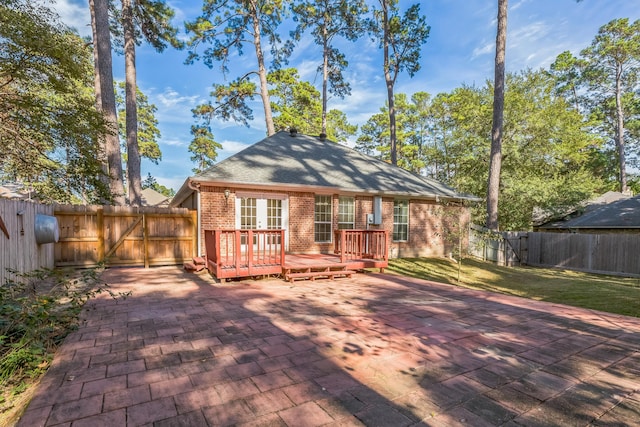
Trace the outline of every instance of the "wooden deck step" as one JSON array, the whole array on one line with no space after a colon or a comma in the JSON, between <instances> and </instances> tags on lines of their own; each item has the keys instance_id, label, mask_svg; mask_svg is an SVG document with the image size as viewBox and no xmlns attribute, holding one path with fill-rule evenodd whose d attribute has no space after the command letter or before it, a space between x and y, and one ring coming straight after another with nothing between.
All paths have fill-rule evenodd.
<instances>
[{"instance_id":1,"label":"wooden deck step","mask_svg":"<svg viewBox=\"0 0 640 427\"><path fill-rule=\"evenodd\" d=\"M311 271L285 274L285 280L292 282L297 279L308 280L314 280L317 278L327 278L331 280L337 277L346 277L350 278L354 274L356 274L356 271L348 270L332 270L328 271Z\"/></svg>"},{"instance_id":2,"label":"wooden deck step","mask_svg":"<svg viewBox=\"0 0 640 427\"><path fill-rule=\"evenodd\" d=\"M206 268L205 264L197 264L193 262L185 262L183 265L184 270L188 271L189 272L199 272L205 269Z\"/></svg>"},{"instance_id":3,"label":"wooden deck step","mask_svg":"<svg viewBox=\"0 0 640 427\"><path fill-rule=\"evenodd\" d=\"M347 264L335 263L329 263L325 264L307 264L287 265L283 266L282 271L283 276L287 281L292 282L297 279L314 280L317 278L327 278L332 280L337 277L350 277L357 272L355 271L347 269Z\"/></svg>"}]
</instances>

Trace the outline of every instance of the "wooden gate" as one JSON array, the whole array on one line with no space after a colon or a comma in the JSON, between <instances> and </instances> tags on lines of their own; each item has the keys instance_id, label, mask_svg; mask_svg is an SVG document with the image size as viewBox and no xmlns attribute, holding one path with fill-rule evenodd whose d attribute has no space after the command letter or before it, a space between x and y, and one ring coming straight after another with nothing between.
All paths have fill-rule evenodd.
<instances>
[{"instance_id":1,"label":"wooden gate","mask_svg":"<svg viewBox=\"0 0 640 427\"><path fill-rule=\"evenodd\" d=\"M182 208L172 208L97 206L55 205L54 214L58 219L60 234L59 242L55 246L55 266L71 266L78 267L93 266L103 261L110 266L133 266L178 265L192 259L197 252L197 212Z\"/></svg>"}]
</instances>

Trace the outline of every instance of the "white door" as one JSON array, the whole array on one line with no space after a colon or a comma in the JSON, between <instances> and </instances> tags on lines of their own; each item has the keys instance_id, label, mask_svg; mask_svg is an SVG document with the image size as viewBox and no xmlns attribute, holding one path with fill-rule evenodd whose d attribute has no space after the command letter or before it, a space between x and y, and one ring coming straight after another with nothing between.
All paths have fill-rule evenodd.
<instances>
[{"instance_id":1,"label":"white door","mask_svg":"<svg viewBox=\"0 0 640 427\"><path fill-rule=\"evenodd\" d=\"M263 230L276 229L285 229L285 246L287 240L286 236L287 222L287 200L283 197L264 196L249 194L245 196L238 194L236 200L236 228L241 229ZM254 237L254 250L258 243L256 235ZM243 241L243 246L249 242ZM264 247L261 241L259 247ZM277 242L266 242L270 244Z\"/></svg>"}]
</instances>

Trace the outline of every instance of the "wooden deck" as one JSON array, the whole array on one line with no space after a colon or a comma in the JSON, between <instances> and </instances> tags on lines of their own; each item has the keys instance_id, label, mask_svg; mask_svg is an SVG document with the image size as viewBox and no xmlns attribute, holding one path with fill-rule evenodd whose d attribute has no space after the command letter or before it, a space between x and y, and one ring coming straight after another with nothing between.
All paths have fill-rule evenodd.
<instances>
[{"instance_id":1,"label":"wooden deck","mask_svg":"<svg viewBox=\"0 0 640 427\"><path fill-rule=\"evenodd\" d=\"M379 268L382 273L388 262L386 261L367 259L351 259L346 262L343 261L339 255L323 254L287 254L285 262L282 267L282 275L285 280L292 282L298 279L305 279L314 280L317 278L324 278L333 279L337 277L350 277L358 271L367 268Z\"/></svg>"},{"instance_id":2,"label":"wooden deck","mask_svg":"<svg viewBox=\"0 0 640 427\"><path fill-rule=\"evenodd\" d=\"M286 254L285 262L282 267L287 268L324 265L337 266L344 266L349 269L354 270L362 270L368 268L376 268L383 269L388 266L388 260L363 259L350 259L345 262L342 262L340 255L332 254Z\"/></svg>"},{"instance_id":3,"label":"wooden deck","mask_svg":"<svg viewBox=\"0 0 640 427\"><path fill-rule=\"evenodd\" d=\"M358 271L367 268L379 268L382 272L388 265L388 232L375 230L341 230L336 232L334 254L284 254L284 230L205 230L206 260L206 267L213 276L222 281L228 278L236 278L275 275L281 275L285 280L310 279L323 278L350 277Z\"/></svg>"}]
</instances>

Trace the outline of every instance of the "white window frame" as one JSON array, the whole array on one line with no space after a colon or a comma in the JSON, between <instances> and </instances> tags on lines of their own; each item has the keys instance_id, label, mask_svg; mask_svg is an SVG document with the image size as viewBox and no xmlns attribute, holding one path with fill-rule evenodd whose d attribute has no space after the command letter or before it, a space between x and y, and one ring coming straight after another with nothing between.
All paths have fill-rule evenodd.
<instances>
[{"instance_id":1,"label":"white window frame","mask_svg":"<svg viewBox=\"0 0 640 427\"><path fill-rule=\"evenodd\" d=\"M332 222L333 218L333 198L331 195L321 194L316 194L314 198L314 243L332 243L333 239L333 226ZM324 198L328 199L328 214L329 216L328 221L326 218L322 220L317 220L318 212L317 207L318 209L319 198ZM316 228L321 225L324 226L329 225L328 240L318 240L318 236L319 232ZM326 216L327 212L322 212L321 214ZM326 233L326 230L321 233ZM322 203L327 203L323 201Z\"/></svg>"},{"instance_id":2,"label":"white window frame","mask_svg":"<svg viewBox=\"0 0 640 427\"><path fill-rule=\"evenodd\" d=\"M340 196L338 206L338 229L355 229L355 198L347 196ZM351 215L351 221L341 221L341 219L344 219L344 215ZM345 212L343 208L348 207L350 212Z\"/></svg>"},{"instance_id":3,"label":"white window frame","mask_svg":"<svg viewBox=\"0 0 640 427\"><path fill-rule=\"evenodd\" d=\"M392 241L397 242L407 242L409 239L409 208L410 204L409 200L403 199L394 200L393 220ZM406 227L406 235L404 239L397 238L399 233L398 228L401 227ZM406 208L406 215L401 212L397 212L398 209L403 207ZM406 221L401 222L397 219L405 219Z\"/></svg>"}]
</instances>

